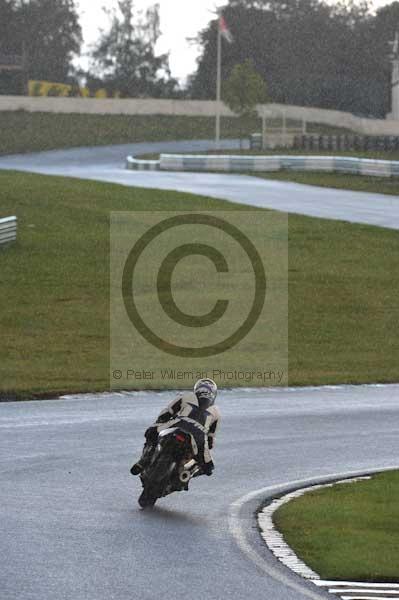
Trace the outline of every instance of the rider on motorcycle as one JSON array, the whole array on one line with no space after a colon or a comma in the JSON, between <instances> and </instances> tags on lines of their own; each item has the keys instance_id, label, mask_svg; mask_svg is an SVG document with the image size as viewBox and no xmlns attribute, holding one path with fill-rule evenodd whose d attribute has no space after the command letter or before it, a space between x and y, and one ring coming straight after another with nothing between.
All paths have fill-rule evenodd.
<instances>
[{"instance_id":1,"label":"rider on motorcycle","mask_svg":"<svg viewBox=\"0 0 399 600\"><path fill-rule=\"evenodd\" d=\"M177 427L191 435L192 443L195 459L199 464L203 474L211 476L214 466L210 452L214 445L215 436L220 418L220 412L214 404L217 394L217 385L212 379L201 379L196 382L193 392L180 393L175 400L171 402L167 408L161 412L154 425L148 428L145 433L146 440L141 458L131 467L131 473L138 476L150 463L152 454L156 446L159 432L170 427Z\"/></svg>"}]
</instances>

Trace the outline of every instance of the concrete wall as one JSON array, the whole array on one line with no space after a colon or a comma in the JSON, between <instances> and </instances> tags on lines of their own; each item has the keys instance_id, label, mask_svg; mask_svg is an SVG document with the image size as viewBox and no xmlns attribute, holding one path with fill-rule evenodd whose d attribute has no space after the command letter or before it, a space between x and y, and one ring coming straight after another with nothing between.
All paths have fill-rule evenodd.
<instances>
[{"instance_id":1,"label":"concrete wall","mask_svg":"<svg viewBox=\"0 0 399 600\"><path fill-rule=\"evenodd\" d=\"M212 101L141 99L104 99L48 97L0 96L0 111L13 111L22 109L31 112L72 113L97 114L155 115L153 114L196 116L214 116L216 102ZM233 116L232 112L223 105L222 110L222 116Z\"/></svg>"},{"instance_id":2,"label":"concrete wall","mask_svg":"<svg viewBox=\"0 0 399 600\"><path fill-rule=\"evenodd\" d=\"M356 116L350 113L334 110L295 106L276 104L271 104L258 107L259 113L266 112L267 115L274 117L285 112L286 118L299 119L304 119L309 122L324 124L339 127L344 127L360 134L369 135L399 135L399 121L376 119L367 119Z\"/></svg>"},{"instance_id":3,"label":"concrete wall","mask_svg":"<svg viewBox=\"0 0 399 600\"><path fill-rule=\"evenodd\" d=\"M23 109L30 112L72 113L95 114L115 114L148 115L157 114L191 116L215 116L216 101L178 100L139 99L100 99L6 96L0 96L0 111L13 111ZM258 106L258 111L260 115L264 113L270 117L280 116L284 113L289 118L340 127L344 127L361 134L370 135L399 135L399 121L388 120L366 119L360 118L350 113L333 110L274 104ZM232 116L231 111L223 104L222 109L222 116Z\"/></svg>"}]
</instances>

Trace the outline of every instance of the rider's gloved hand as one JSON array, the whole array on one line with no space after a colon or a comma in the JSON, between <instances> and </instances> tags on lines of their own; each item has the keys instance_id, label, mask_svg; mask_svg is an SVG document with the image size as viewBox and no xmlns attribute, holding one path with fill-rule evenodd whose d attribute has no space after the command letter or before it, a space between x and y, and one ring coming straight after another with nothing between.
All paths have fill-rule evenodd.
<instances>
[{"instance_id":1,"label":"rider's gloved hand","mask_svg":"<svg viewBox=\"0 0 399 600\"><path fill-rule=\"evenodd\" d=\"M158 438L158 430L156 426L151 426L146 430L145 434L144 434L147 441L153 444L155 444Z\"/></svg>"},{"instance_id":2,"label":"rider's gloved hand","mask_svg":"<svg viewBox=\"0 0 399 600\"><path fill-rule=\"evenodd\" d=\"M214 463L211 461L212 462L204 463L201 468L203 473L208 476L211 476L214 469Z\"/></svg>"}]
</instances>

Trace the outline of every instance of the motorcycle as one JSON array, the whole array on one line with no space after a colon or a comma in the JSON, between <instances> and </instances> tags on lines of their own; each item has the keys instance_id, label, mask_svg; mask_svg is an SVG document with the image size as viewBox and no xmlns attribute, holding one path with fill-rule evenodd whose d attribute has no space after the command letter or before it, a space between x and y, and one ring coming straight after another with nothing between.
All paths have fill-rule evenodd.
<instances>
[{"instance_id":1,"label":"motorcycle","mask_svg":"<svg viewBox=\"0 0 399 600\"><path fill-rule=\"evenodd\" d=\"M177 427L172 427L159 432L157 444L149 464L142 472L140 476L143 487L143 491L138 500L139 505L143 508L152 508L158 499L177 491L188 490L188 484L191 478L201 474L201 469L194 457L190 434Z\"/></svg>"}]
</instances>

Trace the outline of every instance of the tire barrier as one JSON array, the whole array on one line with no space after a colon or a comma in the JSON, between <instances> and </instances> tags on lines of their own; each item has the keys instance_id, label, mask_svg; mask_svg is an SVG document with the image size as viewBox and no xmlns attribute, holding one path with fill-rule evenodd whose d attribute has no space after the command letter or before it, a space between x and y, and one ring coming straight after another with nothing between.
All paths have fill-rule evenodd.
<instances>
[{"instance_id":1,"label":"tire barrier","mask_svg":"<svg viewBox=\"0 0 399 600\"><path fill-rule=\"evenodd\" d=\"M323 135L307 134L305 135L298 135L294 136L293 144L293 148L299 150L332 151L349 151L353 150L358 151L399 151L399 136L381 136L343 135Z\"/></svg>"}]
</instances>

